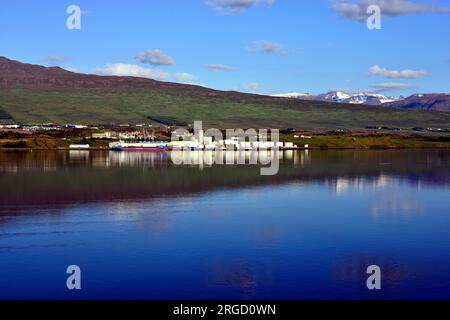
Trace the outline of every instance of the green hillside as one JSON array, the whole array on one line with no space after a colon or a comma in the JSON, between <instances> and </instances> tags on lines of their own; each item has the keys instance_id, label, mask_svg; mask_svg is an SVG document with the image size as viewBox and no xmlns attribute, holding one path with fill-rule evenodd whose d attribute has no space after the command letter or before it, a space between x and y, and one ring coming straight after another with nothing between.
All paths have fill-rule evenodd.
<instances>
[{"instance_id":1,"label":"green hillside","mask_svg":"<svg viewBox=\"0 0 450 320\"><path fill-rule=\"evenodd\" d=\"M146 118L152 116L170 117L191 123L195 120L203 120L204 124L221 128L230 127L292 127L310 129L362 128L368 125L379 125L406 128L417 127L450 127L450 113L407 110L394 108L335 104L287 99L269 99L249 94L247 98L237 99L225 96L209 97L211 96L190 94L185 92L178 94L159 92L149 92L85 93L30 89L17 86L0 90L0 107L18 123L48 123L113 124L127 123L132 124L152 122Z\"/></svg>"}]
</instances>

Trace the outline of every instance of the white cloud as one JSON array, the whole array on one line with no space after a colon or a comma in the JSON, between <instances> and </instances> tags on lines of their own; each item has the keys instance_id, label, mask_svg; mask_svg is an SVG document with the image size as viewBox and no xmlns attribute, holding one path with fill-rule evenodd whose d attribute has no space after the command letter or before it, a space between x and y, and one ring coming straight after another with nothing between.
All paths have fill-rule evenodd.
<instances>
[{"instance_id":1,"label":"white cloud","mask_svg":"<svg viewBox=\"0 0 450 320\"><path fill-rule=\"evenodd\" d=\"M271 6L276 0L210 0L206 2L213 7L216 12L223 13L239 13L243 12L252 7L258 5L266 5Z\"/></svg>"},{"instance_id":2,"label":"white cloud","mask_svg":"<svg viewBox=\"0 0 450 320\"><path fill-rule=\"evenodd\" d=\"M158 49L154 49L156 50L151 50L143 52L140 53L136 55L136 59L140 62L143 63L147 63L158 66L174 65L175 63L174 59L167 54L162 51Z\"/></svg>"},{"instance_id":3,"label":"white cloud","mask_svg":"<svg viewBox=\"0 0 450 320\"><path fill-rule=\"evenodd\" d=\"M197 79L197 77L192 74L184 72L180 72L182 73L175 73L173 76L175 80L183 82L191 82Z\"/></svg>"},{"instance_id":4,"label":"white cloud","mask_svg":"<svg viewBox=\"0 0 450 320\"><path fill-rule=\"evenodd\" d=\"M395 91L409 89L414 87L413 85L404 83L388 82L389 83L384 83L372 85L371 87L376 88L377 88L379 92L382 91Z\"/></svg>"},{"instance_id":5,"label":"white cloud","mask_svg":"<svg viewBox=\"0 0 450 320\"><path fill-rule=\"evenodd\" d=\"M49 55L44 58L44 61L50 64L51 65L58 65L68 61L70 59L66 56L60 55Z\"/></svg>"},{"instance_id":6,"label":"white cloud","mask_svg":"<svg viewBox=\"0 0 450 320\"><path fill-rule=\"evenodd\" d=\"M286 54L286 51L284 47L280 44L275 42L265 40L261 40L259 41L255 41L252 46L249 49L250 52L253 52L267 54Z\"/></svg>"},{"instance_id":7,"label":"white cloud","mask_svg":"<svg viewBox=\"0 0 450 320\"><path fill-rule=\"evenodd\" d=\"M79 70L79 69L68 67L63 67L64 70L75 73L84 73Z\"/></svg>"},{"instance_id":8,"label":"white cloud","mask_svg":"<svg viewBox=\"0 0 450 320\"><path fill-rule=\"evenodd\" d=\"M423 70L403 70L399 71L395 70L389 70L385 68L381 68L380 66L376 65L369 69L368 74L370 76L380 76L393 79L401 78L406 79L415 79L424 76L428 74L427 71Z\"/></svg>"},{"instance_id":9,"label":"white cloud","mask_svg":"<svg viewBox=\"0 0 450 320\"><path fill-rule=\"evenodd\" d=\"M137 65L129 64L118 63L114 64L109 64L102 68L97 69L95 73L100 75L123 76L128 76L148 78L158 80L166 80L168 76L166 72L155 70L148 68L144 68Z\"/></svg>"},{"instance_id":10,"label":"white cloud","mask_svg":"<svg viewBox=\"0 0 450 320\"><path fill-rule=\"evenodd\" d=\"M359 0L358 2L340 1L334 1L332 5L333 10L338 13L341 17L353 20L364 21L368 18L367 9L370 5L378 5L380 8L383 16L398 16L410 14L429 13L450 13L450 7L448 7L430 4L422 4L416 3L406 0Z\"/></svg>"},{"instance_id":11,"label":"white cloud","mask_svg":"<svg viewBox=\"0 0 450 320\"><path fill-rule=\"evenodd\" d=\"M255 82L251 82L249 83L244 83L242 86L244 89L253 93L259 92L260 88L260 83Z\"/></svg>"},{"instance_id":12,"label":"white cloud","mask_svg":"<svg viewBox=\"0 0 450 320\"><path fill-rule=\"evenodd\" d=\"M236 68L234 67L222 64L205 64L203 67L208 70L213 71L229 71L236 70Z\"/></svg>"}]
</instances>

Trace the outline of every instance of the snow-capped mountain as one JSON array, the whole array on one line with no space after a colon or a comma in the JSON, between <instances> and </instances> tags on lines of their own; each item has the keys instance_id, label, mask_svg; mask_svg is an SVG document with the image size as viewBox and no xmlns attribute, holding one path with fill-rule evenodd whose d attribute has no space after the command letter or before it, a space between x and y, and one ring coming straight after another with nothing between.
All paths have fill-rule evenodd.
<instances>
[{"instance_id":1,"label":"snow-capped mountain","mask_svg":"<svg viewBox=\"0 0 450 320\"><path fill-rule=\"evenodd\" d=\"M318 95L317 97L321 99L320 100L336 102L342 102L352 97L351 96L351 95L345 92L341 91L330 91L330 92L323 94Z\"/></svg>"},{"instance_id":2,"label":"snow-capped mountain","mask_svg":"<svg viewBox=\"0 0 450 320\"><path fill-rule=\"evenodd\" d=\"M342 99L338 102L354 104L362 104L377 105L398 101L404 99L400 97L389 97L381 94L371 93L356 93L354 94L347 94L350 96L347 98Z\"/></svg>"},{"instance_id":3,"label":"snow-capped mountain","mask_svg":"<svg viewBox=\"0 0 450 320\"><path fill-rule=\"evenodd\" d=\"M385 103L390 103L402 100L404 99L401 97L389 97L381 94L371 93L349 93L342 91L332 91L323 94L315 95L306 94L298 93L291 93L275 95L277 97L293 98L300 99L309 100L326 101L340 103L358 104L377 105L381 105Z\"/></svg>"}]
</instances>

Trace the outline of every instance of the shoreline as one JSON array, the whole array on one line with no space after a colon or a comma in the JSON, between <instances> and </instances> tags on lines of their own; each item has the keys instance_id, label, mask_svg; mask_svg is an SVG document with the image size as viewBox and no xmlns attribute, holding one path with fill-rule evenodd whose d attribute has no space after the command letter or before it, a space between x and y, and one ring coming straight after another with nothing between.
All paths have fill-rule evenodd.
<instances>
[{"instance_id":1,"label":"shoreline","mask_svg":"<svg viewBox=\"0 0 450 320\"><path fill-rule=\"evenodd\" d=\"M283 150L375 150L430 149L450 149L450 135L444 134L393 133L385 133L362 131L337 132L333 131L312 131L301 130L293 132L281 132L278 140L284 144L288 143L294 147L284 145ZM106 138L98 138L89 130L67 130L56 132L25 133L20 131L14 131L0 130L0 150L48 150L74 151L79 150L110 151L110 143L118 140L110 137ZM170 141L170 133L159 133L153 138L163 141Z\"/></svg>"},{"instance_id":2,"label":"shoreline","mask_svg":"<svg viewBox=\"0 0 450 320\"><path fill-rule=\"evenodd\" d=\"M428 146L414 147L410 147L407 146L403 147L376 147L370 148L364 147L359 148L353 147L312 147L306 148L302 147L294 148L283 148L278 151L305 151L309 150L314 151L341 150L359 150L363 151L365 150L369 151L384 150L450 150L450 146L442 147ZM75 149L67 148L0 148L0 152L9 151L92 151L123 152L127 151L119 151L108 148L97 148L79 148ZM256 151L272 151L269 149L265 150L219 150L224 152L229 151L243 151L247 152ZM194 152L198 151L205 152L212 152L217 151L213 149L211 150L178 150L181 151L189 151ZM169 149L164 152L170 152L174 149ZM142 151L141 153L152 153L150 152Z\"/></svg>"}]
</instances>

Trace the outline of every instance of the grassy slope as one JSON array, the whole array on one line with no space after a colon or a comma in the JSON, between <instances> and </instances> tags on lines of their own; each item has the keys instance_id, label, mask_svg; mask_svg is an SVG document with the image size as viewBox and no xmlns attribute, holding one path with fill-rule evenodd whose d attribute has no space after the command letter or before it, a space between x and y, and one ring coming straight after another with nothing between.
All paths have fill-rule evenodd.
<instances>
[{"instance_id":1,"label":"grassy slope","mask_svg":"<svg viewBox=\"0 0 450 320\"><path fill-rule=\"evenodd\" d=\"M338 135L318 134L314 134L311 139L299 138L295 138L291 135L280 135L280 141L292 142L299 146L303 146L307 143L310 148L319 149L387 149L392 148L396 149L407 148L450 148L450 137L431 135L420 135L380 134L362 135L342 134Z\"/></svg>"},{"instance_id":2,"label":"grassy slope","mask_svg":"<svg viewBox=\"0 0 450 320\"><path fill-rule=\"evenodd\" d=\"M318 102L312 102L258 99L254 97L239 101L221 97L195 96L145 92L96 94L92 93L69 93L46 91L36 91L19 87L0 90L0 106L18 122L27 123L43 123L47 122L62 123L109 124L151 122L145 118L150 115L172 117L192 123L195 120L203 120L205 126L226 127L293 127L305 129L324 128L330 129L341 128L362 128L368 125L381 125L408 128L417 126L426 127L450 127L450 113L429 112L376 107L335 105Z\"/></svg>"}]
</instances>

